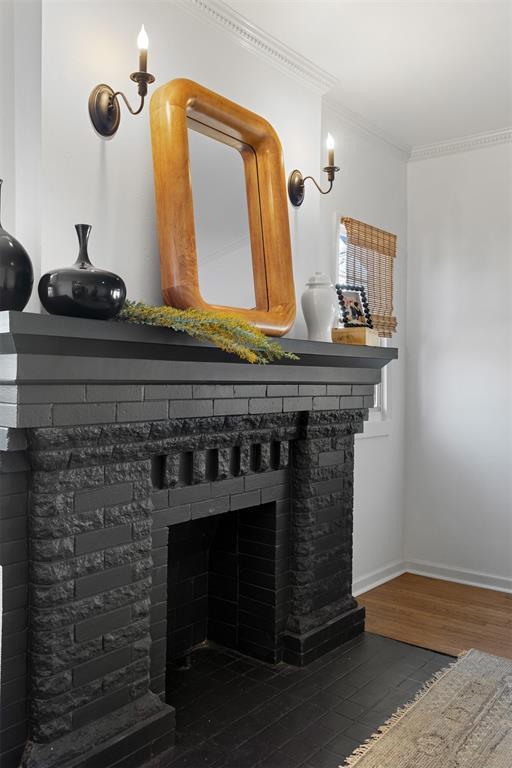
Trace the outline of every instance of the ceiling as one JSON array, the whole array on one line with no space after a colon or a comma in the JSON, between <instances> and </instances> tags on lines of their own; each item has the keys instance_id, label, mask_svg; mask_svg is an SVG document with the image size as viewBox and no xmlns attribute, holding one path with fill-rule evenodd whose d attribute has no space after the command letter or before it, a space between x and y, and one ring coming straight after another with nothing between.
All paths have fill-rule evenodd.
<instances>
[{"instance_id":1,"label":"ceiling","mask_svg":"<svg viewBox=\"0 0 512 768\"><path fill-rule=\"evenodd\" d=\"M504 2L420 2L416 0L397 2L356 2L313 0L298 2L294 0L228 0L228 5L259 27L337 78L339 82L327 95L404 145L417 146L510 127L512 123L512 0Z\"/></svg>"}]
</instances>

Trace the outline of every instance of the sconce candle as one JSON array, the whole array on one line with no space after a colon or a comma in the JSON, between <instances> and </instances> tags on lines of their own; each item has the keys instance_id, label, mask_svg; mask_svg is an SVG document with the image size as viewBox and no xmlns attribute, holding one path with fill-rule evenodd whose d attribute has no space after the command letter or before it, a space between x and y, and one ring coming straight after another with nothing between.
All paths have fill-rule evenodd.
<instances>
[{"instance_id":1,"label":"sconce candle","mask_svg":"<svg viewBox=\"0 0 512 768\"><path fill-rule=\"evenodd\" d=\"M328 152L328 157L327 166L334 166L334 148L335 144L333 136L328 132L326 143L327 148Z\"/></svg>"},{"instance_id":2,"label":"sconce candle","mask_svg":"<svg viewBox=\"0 0 512 768\"><path fill-rule=\"evenodd\" d=\"M139 70L130 74L130 79L138 84L138 93L140 100L139 108L133 109L124 93L120 91L114 91L109 85L101 84L94 88L89 97L89 114L94 128L101 136L109 137L115 134L119 126L120 118L120 106L118 97L122 98L131 114L138 115L143 109L148 89L148 84L153 83L155 79L153 75L147 72L147 55L149 44L148 36L143 24L137 38L137 43L139 50Z\"/></svg>"},{"instance_id":3,"label":"sconce candle","mask_svg":"<svg viewBox=\"0 0 512 768\"><path fill-rule=\"evenodd\" d=\"M141 29L138 35L137 39L137 43L139 50L139 71L146 73L147 71L147 57L149 42L148 36L145 29L142 23Z\"/></svg>"}]
</instances>

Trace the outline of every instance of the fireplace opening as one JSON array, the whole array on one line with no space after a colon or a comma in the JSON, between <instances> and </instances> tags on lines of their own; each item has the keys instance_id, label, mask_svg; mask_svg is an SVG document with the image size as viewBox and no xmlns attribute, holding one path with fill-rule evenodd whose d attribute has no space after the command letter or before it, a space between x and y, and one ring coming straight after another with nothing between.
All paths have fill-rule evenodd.
<instances>
[{"instance_id":1,"label":"fireplace opening","mask_svg":"<svg viewBox=\"0 0 512 768\"><path fill-rule=\"evenodd\" d=\"M167 670L186 664L189 653L199 646L212 642L267 662L276 663L282 659L282 639L288 615L289 595L289 513L273 502L255 507L202 518L171 526L169 530L168 559L168 611Z\"/></svg>"}]
</instances>

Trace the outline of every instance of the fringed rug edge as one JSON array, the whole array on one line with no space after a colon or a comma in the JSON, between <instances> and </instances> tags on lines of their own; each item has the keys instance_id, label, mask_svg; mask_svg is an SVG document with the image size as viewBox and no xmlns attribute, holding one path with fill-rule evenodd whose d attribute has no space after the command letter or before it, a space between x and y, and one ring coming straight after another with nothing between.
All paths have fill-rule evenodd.
<instances>
[{"instance_id":1,"label":"fringed rug edge","mask_svg":"<svg viewBox=\"0 0 512 768\"><path fill-rule=\"evenodd\" d=\"M471 649L466 651L462 651L455 660L440 670L427 681L423 685L415 695L413 699L400 708L389 718L361 745L355 749L351 755L346 758L343 764L338 766L338 768L354 768L376 743L404 718L424 697L438 682L442 679L461 661L468 656L475 649Z\"/></svg>"}]
</instances>

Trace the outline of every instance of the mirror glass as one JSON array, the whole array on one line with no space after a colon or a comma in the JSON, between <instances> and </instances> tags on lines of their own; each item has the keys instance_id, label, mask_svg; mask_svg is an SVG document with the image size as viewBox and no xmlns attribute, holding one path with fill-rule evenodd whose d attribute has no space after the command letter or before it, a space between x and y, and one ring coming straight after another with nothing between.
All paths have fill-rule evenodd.
<instances>
[{"instance_id":1,"label":"mirror glass","mask_svg":"<svg viewBox=\"0 0 512 768\"><path fill-rule=\"evenodd\" d=\"M243 158L236 148L199 131L200 125L188 118L189 130L188 134L199 280L199 286L203 299L211 304L253 308L255 304L250 235Z\"/></svg>"}]
</instances>

